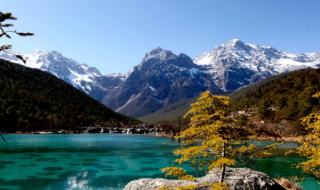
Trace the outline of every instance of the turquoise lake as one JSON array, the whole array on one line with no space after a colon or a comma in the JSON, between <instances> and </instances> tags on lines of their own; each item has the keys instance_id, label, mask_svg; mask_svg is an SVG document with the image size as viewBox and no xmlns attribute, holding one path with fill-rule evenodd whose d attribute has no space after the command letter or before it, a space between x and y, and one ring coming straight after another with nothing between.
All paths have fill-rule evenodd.
<instances>
[{"instance_id":1,"label":"turquoise lake","mask_svg":"<svg viewBox=\"0 0 320 190\"><path fill-rule=\"evenodd\" d=\"M8 143L0 142L0 190L51 190L96 190L105 189L110 190L123 188L127 182L135 179L149 177L147 178L163 177L159 169L173 163L174 157L171 153L178 145L169 138L164 138L147 136L125 135L90 134L72 135L3 135ZM320 189L320 183L310 176L304 174L293 166L302 159L295 157L273 157L258 161L250 166L255 169L264 172L273 177L284 176L282 177L294 176L305 177L301 184L305 189ZM294 146L291 142L282 146L286 148Z\"/></svg>"}]
</instances>

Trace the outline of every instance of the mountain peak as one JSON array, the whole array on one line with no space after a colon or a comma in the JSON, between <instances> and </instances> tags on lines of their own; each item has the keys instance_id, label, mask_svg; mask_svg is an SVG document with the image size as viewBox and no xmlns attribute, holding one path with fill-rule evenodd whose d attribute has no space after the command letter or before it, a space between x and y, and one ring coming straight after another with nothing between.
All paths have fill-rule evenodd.
<instances>
[{"instance_id":1,"label":"mountain peak","mask_svg":"<svg viewBox=\"0 0 320 190\"><path fill-rule=\"evenodd\" d=\"M232 44L241 43L242 42L243 43L240 39L236 38L232 39L228 42L228 44Z\"/></svg>"},{"instance_id":2,"label":"mountain peak","mask_svg":"<svg viewBox=\"0 0 320 190\"><path fill-rule=\"evenodd\" d=\"M59 52L55 50L53 50L47 53L51 54L61 56L63 55Z\"/></svg>"},{"instance_id":3,"label":"mountain peak","mask_svg":"<svg viewBox=\"0 0 320 190\"><path fill-rule=\"evenodd\" d=\"M204 53L194 60L195 63L199 65L205 65L216 79L216 84L221 88L226 91L234 90L242 86L247 85L260 80L283 72L287 72L308 67L317 68L319 67L319 58L305 54L294 54L281 51L271 47L245 43L238 39L234 39L226 43L216 47L212 51ZM225 77L227 76L232 76L232 80Z\"/></svg>"},{"instance_id":4,"label":"mountain peak","mask_svg":"<svg viewBox=\"0 0 320 190\"><path fill-rule=\"evenodd\" d=\"M231 47L241 48L247 45L247 44L240 40L241 39L236 39L236 38L231 40L225 44L224 45L224 46Z\"/></svg>"},{"instance_id":5,"label":"mountain peak","mask_svg":"<svg viewBox=\"0 0 320 190\"><path fill-rule=\"evenodd\" d=\"M145 56L142 61L143 62L145 62L151 59L157 59L164 60L172 58L176 58L177 56L172 52L168 50L164 49L160 47L156 47L158 48L153 49L149 52L145 54Z\"/></svg>"},{"instance_id":6,"label":"mountain peak","mask_svg":"<svg viewBox=\"0 0 320 190\"><path fill-rule=\"evenodd\" d=\"M170 50L164 49L160 47L158 47L151 50L151 51L146 54L152 55L167 54L173 54Z\"/></svg>"},{"instance_id":7,"label":"mountain peak","mask_svg":"<svg viewBox=\"0 0 320 190\"><path fill-rule=\"evenodd\" d=\"M159 46L159 47L153 49L148 53L151 54L157 54L165 50Z\"/></svg>"},{"instance_id":8,"label":"mountain peak","mask_svg":"<svg viewBox=\"0 0 320 190\"><path fill-rule=\"evenodd\" d=\"M53 50L54 51L47 51L36 49L30 52L31 53L24 54L24 56L26 59L28 64L31 64L31 62L39 62L44 60L48 58L46 57L51 57L55 59L60 58L60 59L64 58L66 59L62 54L58 52Z\"/></svg>"}]
</instances>

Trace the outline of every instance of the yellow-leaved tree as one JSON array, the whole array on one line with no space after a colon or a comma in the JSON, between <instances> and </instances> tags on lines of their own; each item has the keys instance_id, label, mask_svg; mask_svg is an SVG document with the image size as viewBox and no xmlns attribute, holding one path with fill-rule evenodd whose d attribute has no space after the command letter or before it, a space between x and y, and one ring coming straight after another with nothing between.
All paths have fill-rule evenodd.
<instances>
[{"instance_id":1,"label":"yellow-leaved tree","mask_svg":"<svg viewBox=\"0 0 320 190\"><path fill-rule=\"evenodd\" d=\"M310 173L314 175L318 178L320 178L320 114L319 112L317 113L312 113L302 119L302 123L306 128L308 130L308 134L304 137L301 143L301 145L298 149L299 154L304 157L308 159L307 160L299 164L299 168L300 166L305 172ZM314 97L320 99L320 91L313 96Z\"/></svg>"},{"instance_id":2,"label":"yellow-leaved tree","mask_svg":"<svg viewBox=\"0 0 320 190\"><path fill-rule=\"evenodd\" d=\"M173 153L178 156L176 162L179 164L187 164L194 168L195 170L200 171L210 170L214 168L220 168L221 172L220 181L212 185L212 189L227 189L226 184L224 183L226 167L235 165L237 158L242 156L249 155L254 152L255 146L244 142L248 137L250 133L243 125L239 125L235 116L229 113L230 102L229 97L213 95L208 90L199 96L195 103L192 104L190 110L186 113L185 117L189 122L189 127L182 131L178 137L181 139L181 146ZM168 167L161 170L167 175L165 176L173 176L182 179L191 180L196 179L191 175L189 175L182 167Z\"/></svg>"}]
</instances>

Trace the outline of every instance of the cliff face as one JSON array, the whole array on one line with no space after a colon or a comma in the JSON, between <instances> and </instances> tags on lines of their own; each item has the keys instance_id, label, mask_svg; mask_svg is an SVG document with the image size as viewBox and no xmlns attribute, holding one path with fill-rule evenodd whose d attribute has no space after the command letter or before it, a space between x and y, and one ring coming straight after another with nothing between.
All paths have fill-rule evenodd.
<instances>
[{"instance_id":1,"label":"cliff face","mask_svg":"<svg viewBox=\"0 0 320 190\"><path fill-rule=\"evenodd\" d=\"M227 168L225 182L228 186L230 190L286 190L270 177L263 173L246 168ZM192 185L198 187L195 189L204 190L210 190L210 184L212 184L219 181L220 175L220 169L213 169L206 175L193 181L179 180L169 180L160 178L154 179L141 179L133 181L129 183L125 186L124 190L157 190L161 188L175 189L178 187L188 186Z\"/></svg>"}]
</instances>

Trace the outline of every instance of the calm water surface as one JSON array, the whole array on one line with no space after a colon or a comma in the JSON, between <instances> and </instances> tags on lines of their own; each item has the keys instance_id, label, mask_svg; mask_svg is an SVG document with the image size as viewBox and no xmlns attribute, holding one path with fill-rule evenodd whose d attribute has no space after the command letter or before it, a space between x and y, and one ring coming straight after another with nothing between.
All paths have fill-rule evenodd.
<instances>
[{"instance_id":1,"label":"calm water surface","mask_svg":"<svg viewBox=\"0 0 320 190\"><path fill-rule=\"evenodd\" d=\"M144 177L163 177L159 170L161 168L169 165L173 162L174 158L170 152L178 146L171 139L146 136L119 135L82 134L84 135L4 135L9 144L0 143L0 190L63 190L69 189L76 190L122 189L126 183L132 180ZM251 166L256 169L265 172L273 177L285 176L284 177L295 175L305 178L301 185L307 189L320 189L320 186L316 180L309 176L304 175L292 165L302 160L300 158L292 157L275 157L259 161ZM294 146L294 144L287 144L283 146L289 147Z\"/></svg>"}]
</instances>

